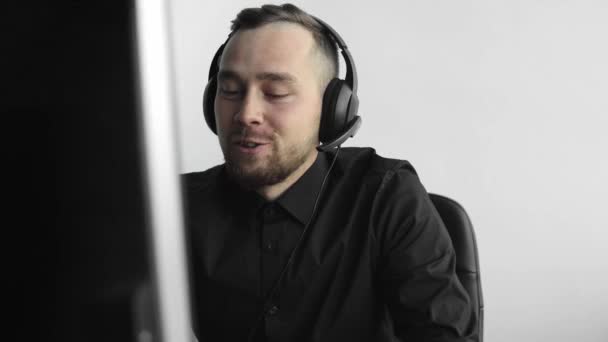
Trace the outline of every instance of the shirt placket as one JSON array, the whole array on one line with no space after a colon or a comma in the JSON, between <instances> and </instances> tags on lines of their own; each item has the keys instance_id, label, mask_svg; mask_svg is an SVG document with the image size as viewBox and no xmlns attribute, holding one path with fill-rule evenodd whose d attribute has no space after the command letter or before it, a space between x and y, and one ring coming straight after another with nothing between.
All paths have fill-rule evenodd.
<instances>
[{"instance_id":1,"label":"shirt placket","mask_svg":"<svg viewBox=\"0 0 608 342\"><path fill-rule=\"evenodd\" d=\"M284 261L281 254L281 241L284 228L286 221L286 217L276 203L269 203L264 206L262 210L262 218L260 234L260 238L261 262L260 267L262 295L265 296L269 294L281 272ZM280 308L278 301L279 289L277 289L274 296L267 302L264 308L265 312L264 323L266 332L268 333L269 328L274 325L273 322L277 320L280 312Z\"/></svg>"}]
</instances>

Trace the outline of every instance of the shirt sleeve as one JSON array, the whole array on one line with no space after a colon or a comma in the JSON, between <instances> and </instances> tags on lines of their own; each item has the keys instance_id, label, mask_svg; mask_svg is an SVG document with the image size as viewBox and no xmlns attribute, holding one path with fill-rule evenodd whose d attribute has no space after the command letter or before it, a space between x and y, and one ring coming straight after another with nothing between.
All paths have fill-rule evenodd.
<instances>
[{"instance_id":1,"label":"shirt sleeve","mask_svg":"<svg viewBox=\"0 0 608 342\"><path fill-rule=\"evenodd\" d=\"M379 282L379 288L392 318L395 335L404 341L475 341L476 321L467 292L461 284L455 272L455 254L449 234L423 186L413 170L405 167L390 171L386 174L377 193L371 215L376 227L376 238L379 248L377 269Z\"/></svg>"}]
</instances>

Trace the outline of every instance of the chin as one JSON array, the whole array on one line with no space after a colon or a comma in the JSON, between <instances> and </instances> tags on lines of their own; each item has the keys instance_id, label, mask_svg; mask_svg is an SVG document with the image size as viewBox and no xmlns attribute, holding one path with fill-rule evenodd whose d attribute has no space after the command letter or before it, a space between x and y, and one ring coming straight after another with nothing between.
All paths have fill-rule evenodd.
<instances>
[{"instance_id":1,"label":"chin","mask_svg":"<svg viewBox=\"0 0 608 342\"><path fill-rule=\"evenodd\" d=\"M250 189L257 189L264 186L268 186L277 184L285 180L289 176L290 172L284 172L284 170L267 167L266 168L254 167L244 167L238 164L226 163L229 176L238 183L244 187Z\"/></svg>"},{"instance_id":2,"label":"chin","mask_svg":"<svg viewBox=\"0 0 608 342\"><path fill-rule=\"evenodd\" d=\"M225 155L226 166L229 174L234 180L247 188L256 189L265 186L274 185L282 182L299 169L302 165L306 163L314 151L314 146L311 151L305 151L305 149L292 146L292 148L286 150L278 151L262 156L247 156L236 153L233 155Z\"/></svg>"}]
</instances>

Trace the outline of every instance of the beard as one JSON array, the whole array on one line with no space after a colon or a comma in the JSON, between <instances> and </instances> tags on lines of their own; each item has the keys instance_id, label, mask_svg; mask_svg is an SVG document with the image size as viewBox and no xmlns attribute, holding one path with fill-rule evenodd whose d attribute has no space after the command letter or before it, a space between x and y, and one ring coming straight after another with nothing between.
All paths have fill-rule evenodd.
<instances>
[{"instance_id":1,"label":"beard","mask_svg":"<svg viewBox=\"0 0 608 342\"><path fill-rule=\"evenodd\" d=\"M254 190L266 186L277 184L283 181L303 164L309 156L314 145L314 137L310 137L302 143L294 143L283 148L277 144L275 139L271 139L271 151L267 155L259 156L233 155L231 147L224 152L227 173L231 178L242 186L247 189Z\"/></svg>"}]
</instances>

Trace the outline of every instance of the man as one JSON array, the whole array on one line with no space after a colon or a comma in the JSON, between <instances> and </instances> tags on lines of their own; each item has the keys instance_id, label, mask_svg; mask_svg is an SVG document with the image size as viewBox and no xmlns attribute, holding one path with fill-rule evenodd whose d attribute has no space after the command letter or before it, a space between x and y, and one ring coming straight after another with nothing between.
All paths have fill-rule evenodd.
<instances>
[{"instance_id":1,"label":"man","mask_svg":"<svg viewBox=\"0 0 608 342\"><path fill-rule=\"evenodd\" d=\"M394 341L396 337L404 341L470 341L477 329L467 294L454 273L454 252L448 234L409 162L382 158L369 148L348 148L323 152L317 150L326 89L338 72L336 48L326 29L314 18L292 5L267 6L243 10L233 22L231 37L219 52L219 71L211 76L211 84L218 89L210 95L212 103L205 111L210 127L217 132L226 163L206 171L185 175L187 210L192 265L195 329L201 341Z\"/></svg>"}]
</instances>

